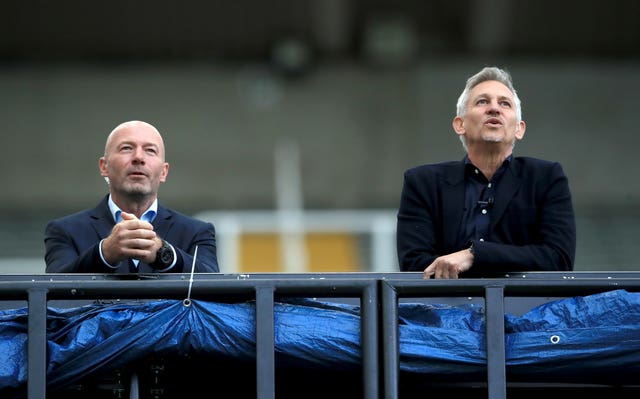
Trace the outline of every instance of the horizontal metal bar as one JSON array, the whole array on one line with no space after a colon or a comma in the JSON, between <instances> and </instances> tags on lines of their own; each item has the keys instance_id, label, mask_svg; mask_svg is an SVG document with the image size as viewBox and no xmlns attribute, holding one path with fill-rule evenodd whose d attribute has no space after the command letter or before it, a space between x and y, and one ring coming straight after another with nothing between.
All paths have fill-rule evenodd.
<instances>
[{"instance_id":1,"label":"horizontal metal bar","mask_svg":"<svg viewBox=\"0 0 640 399\"><path fill-rule=\"evenodd\" d=\"M27 290L34 288L48 289L48 299L88 299L159 298L177 298L182 299L188 295L189 281L159 280L64 280L62 281L0 281L0 299L25 299ZM281 295L318 296L329 297L348 296L352 297L360 296L363 288L371 284L375 279L330 280L326 279L308 280L310 279L258 280L194 279L191 289L191 298L205 298L237 295L253 297L256 287L272 287L275 291L276 296Z\"/></svg>"},{"instance_id":2,"label":"horizontal metal bar","mask_svg":"<svg viewBox=\"0 0 640 399\"><path fill-rule=\"evenodd\" d=\"M605 272L601 273L530 273L497 278L443 280L423 280L421 273L308 273L229 274L197 274L190 283L188 274L130 275L87 275L83 274L21 275L0 276L0 301L24 300L34 304L34 293L40 294L39 306L30 307L30 340L38 344L37 334L42 335L46 314L44 302L52 300L121 299L185 299L189 292L192 299L259 299L261 304L256 327L260 330L260 350L263 361L259 366L260 391L268 398L273 395L273 309L264 310L280 297L308 297L359 298L362 306L363 388L366 398L378 396L380 376L386 397L397 398L399 371L397 308L399 299L411 298L460 297L489 297L491 320L500 322L506 297L536 297L585 295L618 289L640 292L640 272L628 272L618 273ZM494 330L503 330L500 326L486 331L493 363L492 374L488 379L488 385L498 397L504 396L505 385L503 348L499 347L504 335L492 335ZM40 384L45 380L43 365L39 364L30 369L30 379ZM38 360L44 351L34 345L29 354L40 353ZM381 303L378 303L377 287L381 289Z\"/></svg>"}]
</instances>

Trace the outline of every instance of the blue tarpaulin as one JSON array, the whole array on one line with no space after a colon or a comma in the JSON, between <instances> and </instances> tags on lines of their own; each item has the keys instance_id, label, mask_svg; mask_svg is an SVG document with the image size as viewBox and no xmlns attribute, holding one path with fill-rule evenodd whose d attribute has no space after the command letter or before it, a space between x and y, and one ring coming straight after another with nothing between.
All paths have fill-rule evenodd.
<instances>
[{"instance_id":1,"label":"blue tarpaulin","mask_svg":"<svg viewBox=\"0 0 640 399\"><path fill-rule=\"evenodd\" d=\"M104 304L99 303L71 308L49 308L47 319L48 360L47 383L50 388L62 387L85 377L116 368L155 355L213 355L255 361L255 302L221 303L194 300L189 307L179 300ZM596 378L603 382L617 382L640 373L640 294L616 290L590 296L561 299L538 306L519 316L505 314L506 358L507 374L522 380L569 380L591 382ZM484 310L481 305L456 305L417 303L399 303L399 334L400 366L402 371L448 377L476 376L486 372L485 323ZM292 299L275 303L275 348L278 359L297 366L354 369L361 365L360 338L360 308L354 305L306 299ZM27 308L0 311L0 390L25 385L27 378Z\"/></svg>"}]
</instances>

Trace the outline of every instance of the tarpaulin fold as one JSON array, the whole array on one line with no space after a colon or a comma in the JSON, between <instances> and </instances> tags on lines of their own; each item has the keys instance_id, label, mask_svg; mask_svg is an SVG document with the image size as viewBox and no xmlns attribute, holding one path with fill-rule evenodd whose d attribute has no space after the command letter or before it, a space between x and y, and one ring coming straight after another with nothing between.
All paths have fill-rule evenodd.
<instances>
[{"instance_id":1,"label":"tarpaulin fold","mask_svg":"<svg viewBox=\"0 0 640 399\"><path fill-rule=\"evenodd\" d=\"M71 308L47 308L47 383L50 388L58 388L87 377L156 355L213 355L255 361L256 338L255 334L256 318L255 302L223 303L194 300L186 307L180 299L108 304L98 303ZM603 382L618 382L640 373L640 294L615 290L589 296L560 299L537 306L522 315L505 314L505 334L506 366L509 377L521 380L593 382L594 377ZM483 305L457 305L418 303L400 303L398 307L400 367L403 371L428 374L434 377L486 376L485 318ZM355 305L308 299L287 299L275 303L274 312L276 362L303 367L322 367L333 370L354 369L361 366L360 307ZM0 311L0 389L20 387L27 381L27 308Z\"/></svg>"}]
</instances>

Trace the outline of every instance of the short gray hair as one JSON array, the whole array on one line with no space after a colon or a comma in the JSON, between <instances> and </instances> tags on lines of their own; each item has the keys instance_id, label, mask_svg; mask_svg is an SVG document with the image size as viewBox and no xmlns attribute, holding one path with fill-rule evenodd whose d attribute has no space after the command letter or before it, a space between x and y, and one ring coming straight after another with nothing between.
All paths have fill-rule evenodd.
<instances>
[{"instance_id":1,"label":"short gray hair","mask_svg":"<svg viewBox=\"0 0 640 399\"><path fill-rule=\"evenodd\" d=\"M485 67L479 72L467 79L466 85L457 102L457 116L464 116L466 112L466 107L471 90L477 85L486 81L497 81L505 85L512 93L514 97L516 115L518 123L522 119L521 106L521 102L513 85L511 76L509 72L503 69L496 67Z\"/></svg>"}]
</instances>

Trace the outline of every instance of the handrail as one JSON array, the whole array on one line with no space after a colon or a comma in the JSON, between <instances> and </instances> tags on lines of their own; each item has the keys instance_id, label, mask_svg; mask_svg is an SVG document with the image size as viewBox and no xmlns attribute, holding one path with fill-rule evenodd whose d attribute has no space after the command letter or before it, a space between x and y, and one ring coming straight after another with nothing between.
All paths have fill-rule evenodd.
<instances>
[{"instance_id":1,"label":"handrail","mask_svg":"<svg viewBox=\"0 0 640 399\"><path fill-rule=\"evenodd\" d=\"M275 297L293 296L344 297L360 298L361 307L361 331L364 398L378 398L378 335L365 333L376 330L378 313L377 280L364 278L354 279L329 279L305 276L290 276L278 279L249 278L245 275L235 278L214 274L195 275L191 291L192 299L227 298L231 296L256 299L256 324L257 398L275 398L274 331L273 310ZM158 275L136 276L90 275L77 275L17 276L13 275L0 282L0 299L28 300L29 312L28 367L28 399L44 399L46 395L46 304L48 300L63 299L73 300L88 299L144 299L148 298L181 299L187 296L188 275Z\"/></svg>"},{"instance_id":2,"label":"handrail","mask_svg":"<svg viewBox=\"0 0 640 399\"><path fill-rule=\"evenodd\" d=\"M192 299L208 300L241 298L256 300L256 364L257 398L275 398L274 323L274 303L278 298L298 296L336 298L355 298L361 302L361 329L363 390L365 398L398 398L399 374L398 302L403 298L478 297L484 300L486 320L487 362L487 390L490 398L506 398L507 382L505 374L504 327L505 297L564 297L597 293L620 289L640 292L640 272L561 272L516 274L508 277L450 280L423 280L421 273L308 273L296 274L276 273L254 274L198 274L194 276L191 294ZM7 275L0 277L0 301L20 300L28 302L28 399L46 398L46 322L47 302L54 300L123 299L183 299L188 294L189 274L127 275L53 274L49 275Z\"/></svg>"}]
</instances>

